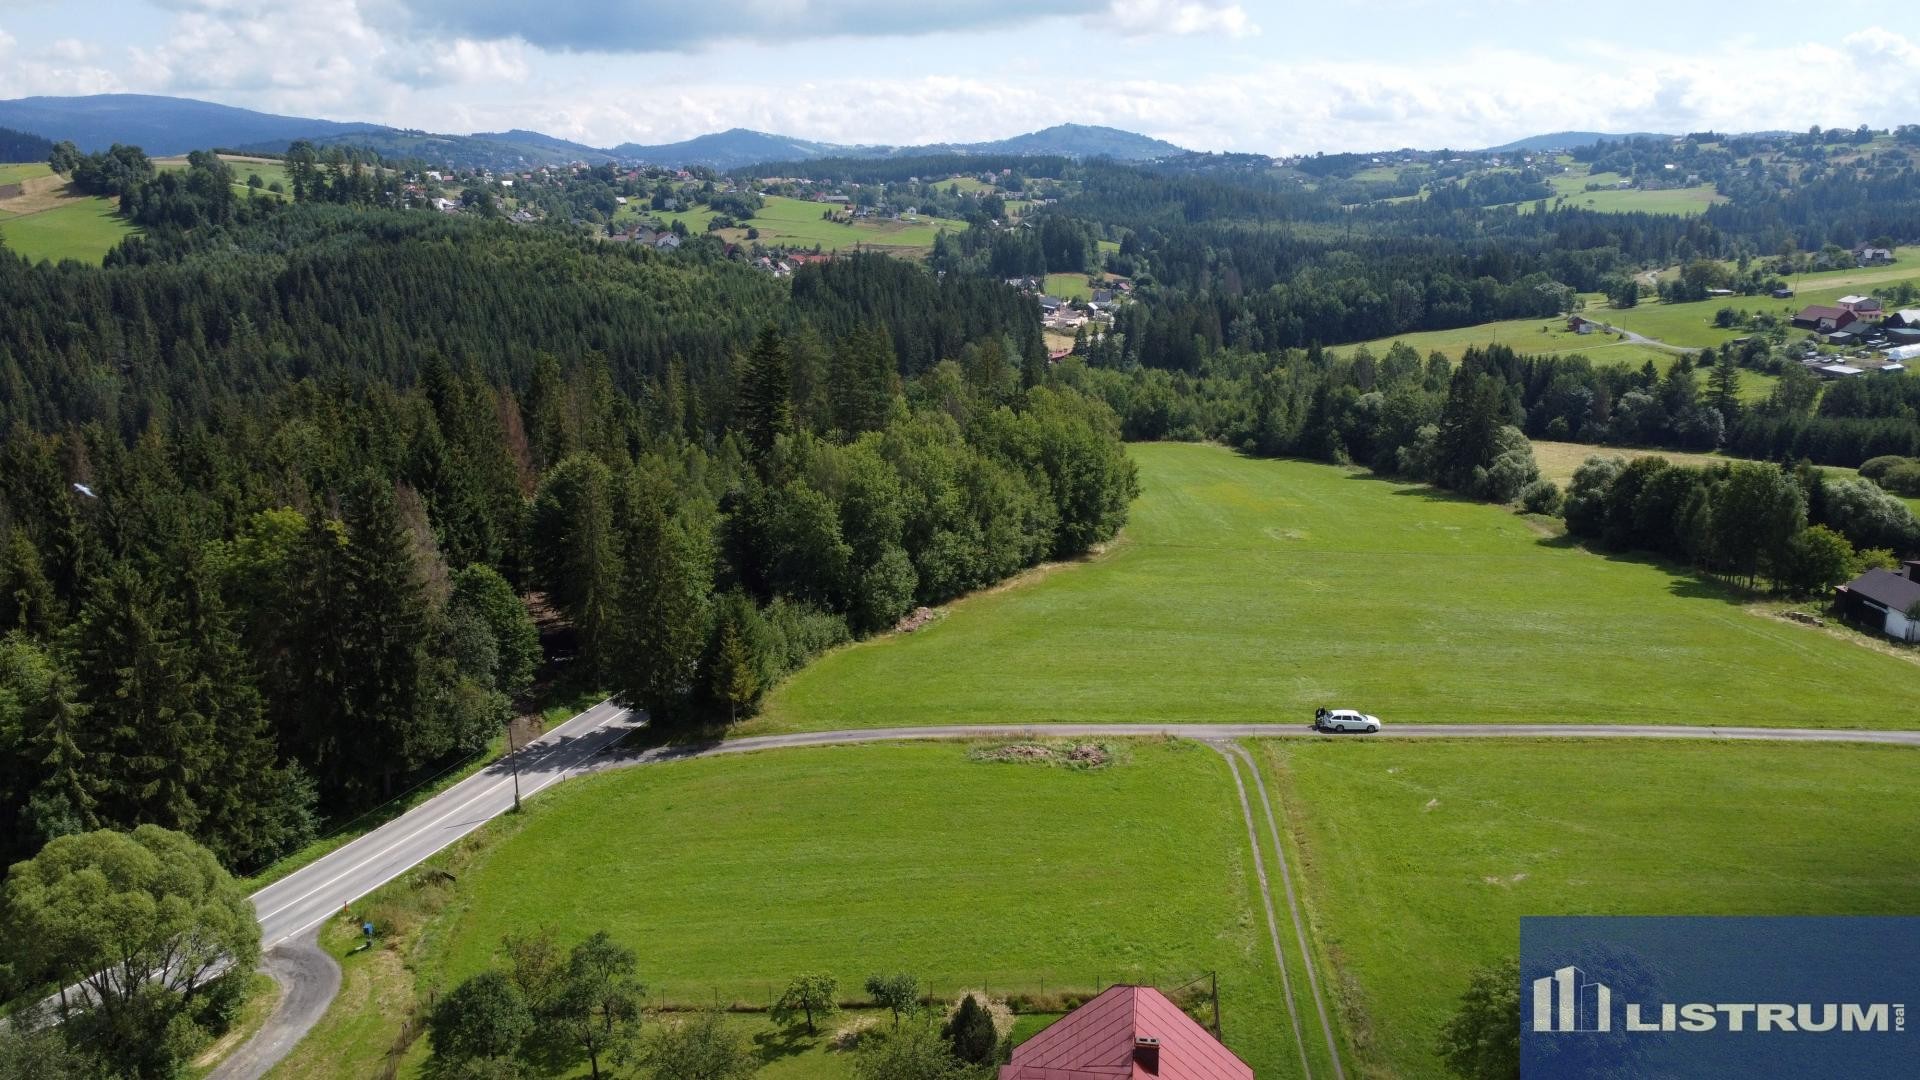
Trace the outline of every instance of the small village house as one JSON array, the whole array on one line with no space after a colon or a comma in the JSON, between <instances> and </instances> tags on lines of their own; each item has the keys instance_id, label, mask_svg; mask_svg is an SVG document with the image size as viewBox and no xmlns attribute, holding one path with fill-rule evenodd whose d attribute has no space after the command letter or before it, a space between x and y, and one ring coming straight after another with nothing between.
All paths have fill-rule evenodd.
<instances>
[{"instance_id":1,"label":"small village house","mask_svg":"<svg viewBox=\"0 0 1920 1080\"><path fill-rule=\"evenodd\" d=\"M1903 574L1881 569L1871 569L1835 590L1835 605L1844 618L1879 632L1892 639L1909 643L1920 642L1920 560L1907 560L1903 565Z\"/></svg>"},{"instance_id":2,"label":"small village house","mask_svg":"<svg viewBox=\"0 0 1920 1080\"><path fill-rule=\"evenodd\" d=\"M1160 991L1145 986L1115 985L1053 1023L1014 1050L1010 1062L999 1069L998 1080L1253 1080L1254 1071Z\"/></svg>"}]
</instances>

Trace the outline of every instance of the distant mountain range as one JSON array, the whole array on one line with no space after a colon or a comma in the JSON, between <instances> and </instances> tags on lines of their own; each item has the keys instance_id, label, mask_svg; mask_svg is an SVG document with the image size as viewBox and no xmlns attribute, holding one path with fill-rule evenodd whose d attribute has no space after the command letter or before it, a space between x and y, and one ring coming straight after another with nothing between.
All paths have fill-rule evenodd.
<instances>
[{"instance_id":1,"label":"distant mountain range","mask_svg":"<svg viewBox=\"0 0 1920 1080\"><path fill-rule=\"evenodd\" d=\"M1001 140L980 143L903 146L833 144L738 128L661 146L626 143L606 150L523 129L458 135L399 129L383 125L280 116L190 99L144 95L101 95L84 97L39 97L0 101L0 126L57 140L71 140L84 151L101 150L116 142L138 145L157 157L175 155L196 149L226 148L278 153L302 138L318 145L361 146L389 158L409 158L459 167L515 168L573 162L635 162L679 167L702 164L722 170L771 162L812 160L827 157L889 157L933 153L1042 155L1141 161L1186 153L1182 148L1161 140L1106 127L1066 124Z\"/></svg>"},{"instance_id":2,"label":"distant mountain range","mask_svg":"<svg viewBox=\"0 0 1920 1080\"><path fill-rule=\"evenodd\" d=\"M113 94L81 97L31 97L0 102L0 126L32 133L57 141L70 140L86 152L101 150L116 142L141 146L151 155L166 156L215 147L235 147L271 141L384 131L384 126L281 116L190 99L147 95Z\"/></svg>"},{"instance_id":3,"label":"distant mountain range","mask_svg":"<svg viewBox=\"0 0 1920 1080\"><path fill-rule=\"evenodd\" d=\"M1564 150L1587 146L1603 141L1614 142L1637 138L1672 139L1671 135L1644 132L1617 134L1569 131L1532 136L1498 146L1487 148L1485 153L1508 153L1522 151Z\"/></svg>"}]
</instances>

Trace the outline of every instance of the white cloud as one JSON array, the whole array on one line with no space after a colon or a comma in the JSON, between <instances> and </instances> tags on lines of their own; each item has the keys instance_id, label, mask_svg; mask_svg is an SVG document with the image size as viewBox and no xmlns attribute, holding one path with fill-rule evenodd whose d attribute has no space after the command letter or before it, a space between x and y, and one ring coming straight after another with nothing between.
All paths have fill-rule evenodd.
<instances>
[{"instance_id":1,"label":"white cloud","mask_svg":"<svg viewBox=\"0 0 1920 1080\"><path fill-rule=\"evenodd\" d=\"M1217 0L1112 0L1106 15L1115 28L1128 35L1145 36L1169 34L1175 35L1220 34L1232 37L1247 37L1258 33L1259 29L1240 3L1222 3Z\"/></svg>"}]
</instances>

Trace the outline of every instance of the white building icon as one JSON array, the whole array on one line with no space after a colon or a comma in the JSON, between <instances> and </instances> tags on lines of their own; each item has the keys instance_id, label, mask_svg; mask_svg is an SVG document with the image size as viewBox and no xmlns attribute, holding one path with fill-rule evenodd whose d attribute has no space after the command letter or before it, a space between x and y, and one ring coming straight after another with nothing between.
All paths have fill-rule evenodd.
<instances>
[{"instance_id":1,"label":"white building icon","mask_svg":"<svg viewBox=\"0 0 1920 1080\"><path fill-rule=\"evenodd\" d=\"M1588 981L1580 968L1568 966L1557 969L1551 976L1537 979L1533 982L1533 1030L1537 1032L1606 1032L1610 1031L1611 993L1607 986L1596 981Z\"/></svg>"}]
</instances>

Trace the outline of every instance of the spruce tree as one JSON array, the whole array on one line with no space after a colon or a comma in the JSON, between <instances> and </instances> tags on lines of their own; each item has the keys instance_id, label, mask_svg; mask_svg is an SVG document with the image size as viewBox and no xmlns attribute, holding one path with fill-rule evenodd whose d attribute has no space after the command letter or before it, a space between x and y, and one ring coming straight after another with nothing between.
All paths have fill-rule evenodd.
<instances>
[{"instance_id":1,"label":"spruce tree","mask_svg":"<svg viewBox=\"0 0 1920 1080\"><path fill-rule=\"evenodd\" d=\"M117 563L94 582L70 632L66 652L79 719L75 741L84 755L83 775L101 822L120 827L149 823L192 833L205 815L198 789L212 778L217 759L215 740L219 737L199 695L182 605L131 564Z\"/></svg>"},{"instance_id":2,"label":"spruce tree","mask_svg":"<svg viewBox=\"0 0 1920 1080\"><path fill-rule=\"evenodd\" d=\"M437 730L435 706L423 693L430 612L410 538L400 518L391 487L384 481L368 479L359 484L346 508L346 543L340 554L339 586L348 618L334 630L342 638L343 670L335 741L337 777L344 788L369 793L390 791L394 777L448 749Z\"/></svg>"},{"instance_id":3,"label":"spruce tree","mask_svg":"<svg viewBox=\"0 0 1920 1080\"><path fill-rule=\"evenodd\" d=\"M765 461L777 438L792 431L792 389L791 360L787 346L778 329L770 323L762 328L750 352L738 369L736 393L736 414L737 424L758 460Z\"/></svg>"},{"instance_id":4,"label":"spruce tree","mask_svg":"<svg viewBox=\"0 0 1920 1080\"><path fill-rule=\"evenodd\" d=\"M24 530L17 527L9 532L0 551L0 632L17 629L36 635L48 634L55 625L58 602L37 550Z\"/></svg>"},{"instance_id":5,"label":"spruce tree","mask_svg":"<svg viewBox=\"0 0 1920 1080\"><path fill-rule=\"evenodd\" d=\"M561 460L543 479L531 511L529 544L535 582L544 590L550 603L568 618L579 637L585 663L593 670L605 670L614 649L617 592L621 573L618 542L615 535L611 471L598 459L582 454Z\"/></svg>"},{"instance_id":6,"label":"spruce tree","mask_svg":"<svg viewBox=\"0 0 1920 1080\"><path fill-rule=\"evenodd\" d=\"M670 506L651 498L636 507L627 528L619 602L621 624L619 662L615 673L619 686L633 704L647 709L657 723L677 719L693 686L701 654L708 639L709 598L713 575L711 543L669 515Z\"/></svg>"}]
</instances>

